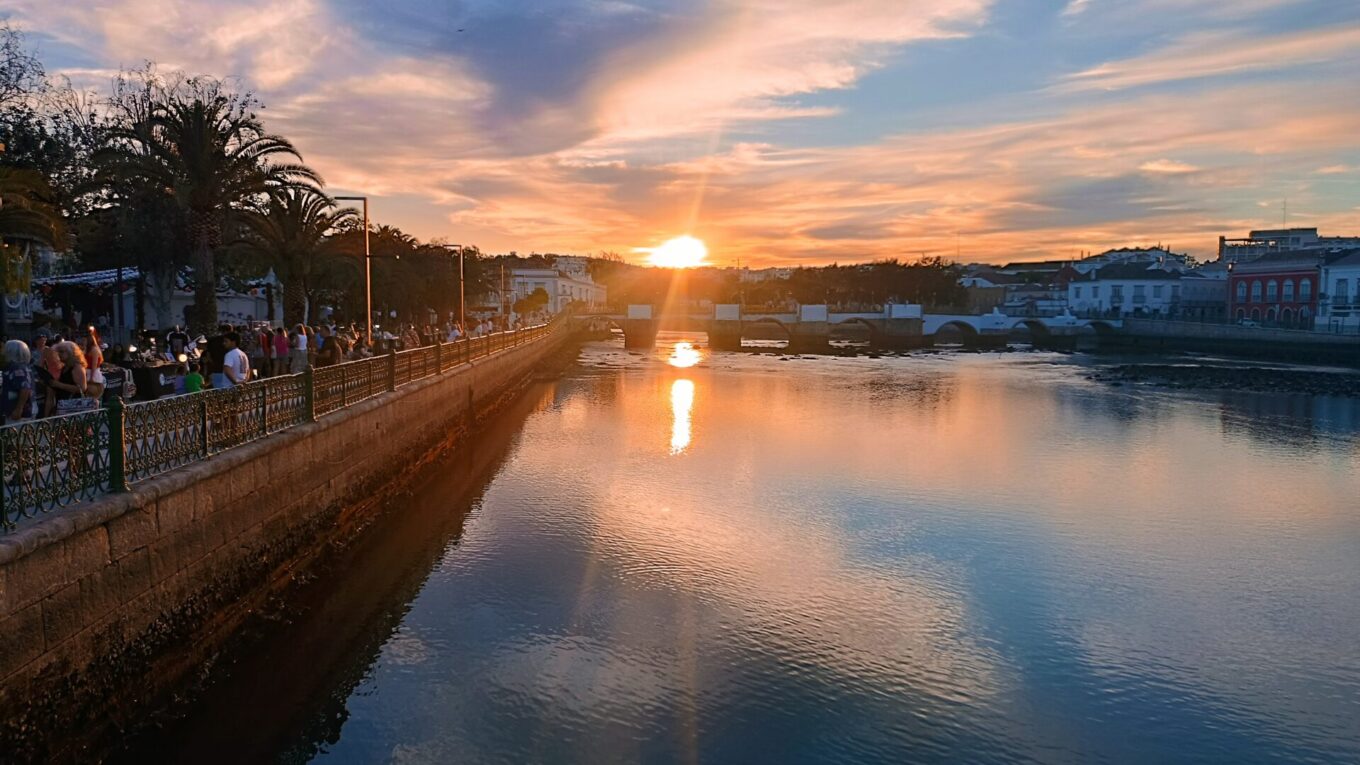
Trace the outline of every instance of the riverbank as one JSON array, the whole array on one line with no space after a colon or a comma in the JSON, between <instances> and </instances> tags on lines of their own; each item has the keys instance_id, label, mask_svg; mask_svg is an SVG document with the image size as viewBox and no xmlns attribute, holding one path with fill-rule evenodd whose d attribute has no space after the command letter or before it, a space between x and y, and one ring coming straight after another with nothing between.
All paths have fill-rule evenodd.
<instances>
[{"instance_id":1,"label":"riverbank","mask_svg":"<svg viewBox=\"0 0 1360 765\"><path fill-rule=\"evenodd\" d=\"M1263 367L1163 364L1121 364L1097 370L1088 375L1089 379L1114 385L1140 384L1173 389L1226 390L1265 393L1285 393L1360 398L1360 373Z\"/></svg>"}]
</instances>

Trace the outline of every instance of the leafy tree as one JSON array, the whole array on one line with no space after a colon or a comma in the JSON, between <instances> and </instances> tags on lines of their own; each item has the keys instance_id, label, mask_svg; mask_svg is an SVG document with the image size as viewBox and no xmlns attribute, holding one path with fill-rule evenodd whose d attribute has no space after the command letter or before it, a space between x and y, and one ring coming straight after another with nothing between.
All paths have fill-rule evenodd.
<instances>
[{"instance_id":1,"label":"leafy tree","mask_svg":"<svg viewBox=\"0 0 1360 765\"><path fill-rule=\"evenodd\" d=\"M539 287L534 289L531 293L515 301L513 305L513 309L517 314L526 315L541 310L549 304L550 297L544 288Z\"/></svg>"},{"instance_id":2,"label":"leafy tree","mask_svg":"<svg viewBox=\"0 0 1360 765\"><path fill-rule=\"evenodd\" d=\"M253 94L233 92L223 81L197 76L150 89L153 97L146 120L112 126L95 158L101 177L112 183L129 182L167 189L184 216L195 288L195 325L206 329L217 322L215 254L222 243L222 233L231 215L276 188L308 183L321 185L320 176L300 162L300 155L290 142L279 136L267 133L255 112L259 105Z\"/></svg>"},{"instance_id":3,"label":"leafy tree","mask_svg":"<svg viewBox=\"0 0 1360 765\"><path fill-rule=\"evenodd\" d=\"M239 243L244 251L262 258L274 272L283 287L283 320L290 325L306 321L305 306L313 301L316 275L339 250L336 233L359 222L357 214L350 208L337 209L335 201L316 188L284 186L273 189L261 205L248 211L243 218L244 235Z\"/></svg>"}]
</instances>

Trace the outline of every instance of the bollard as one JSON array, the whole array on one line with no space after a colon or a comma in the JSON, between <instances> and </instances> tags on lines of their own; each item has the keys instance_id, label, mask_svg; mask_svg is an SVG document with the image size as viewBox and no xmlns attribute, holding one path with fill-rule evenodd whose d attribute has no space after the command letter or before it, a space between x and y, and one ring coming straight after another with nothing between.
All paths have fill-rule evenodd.
<instances>
[{"instance_id":1,"label":"bollard","mask_svg":"<svg viewBox=\"0 0 1360 765\"><path fill-rule=\"evenodd\" d=\"M107 408L109 435L108 451L109 483L110 491L116 493L126 492L128 488L125 459L125 420L124 405L120 396L114 396Z\"/></svg>"}]
</instances>

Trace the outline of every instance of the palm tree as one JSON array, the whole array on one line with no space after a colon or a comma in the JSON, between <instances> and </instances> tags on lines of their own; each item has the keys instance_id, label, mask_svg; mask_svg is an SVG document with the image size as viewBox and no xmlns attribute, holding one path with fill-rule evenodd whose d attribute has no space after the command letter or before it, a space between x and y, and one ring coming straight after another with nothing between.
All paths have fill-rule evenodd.
<instances>
[{"instance_id":1,"label":"palm tree","mask_svg":"<svg viewBox=\"0 0 1360 765\"><path fill-rule=\"evenodd\" d=\"M255 102L251 96L231 93L217 80L195 78L161 91L164 98L153 106L145 124L124 125L113 129L95 158L106 178L132 180L168 190L184 214L195 285L195 326L209 328L217 321L215 253L222 243L222 232L230 214L276 188L294 186L303 183L322 184L315 171L300 163L300 155L288 140L265 132L253 109ZM280 157L299 161L277 162Z\"/></svg>"},{"instance_id":2,"label":"palm tree","mask_svg":"<svg viewBox=\"0 0 1360 765\"><path fill-rule=\"evenodd\" d=\"M283 313L285 323L290 325L305 321L305 307L312 296L313 276L327 257L338 252L336 233L358 222L359 218L352 208L337 209L335 201L316 188L304 186L282 186L271 190L263 204L247 212L242 220L246 231L240 243L246 251L263 257L270 265L283 287Z\"/></svg>"}]
</instances>

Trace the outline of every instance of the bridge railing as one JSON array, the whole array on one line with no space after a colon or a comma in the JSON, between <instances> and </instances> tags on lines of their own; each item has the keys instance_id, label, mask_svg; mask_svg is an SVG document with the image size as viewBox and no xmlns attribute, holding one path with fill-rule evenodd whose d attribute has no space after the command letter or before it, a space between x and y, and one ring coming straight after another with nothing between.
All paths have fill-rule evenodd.
<instances>
[{"instance_id":1,"label":"bridge railing","mask_svg":"<svg viewBox=\"0 0 1360 765\"><path fill-rule=\"evenodd\" d=\"M324 417L372 397L455 368L462 364L539 340L553 329L548 324L433 345L239 385L128 405L116 398L105 409L46 418L0 427L0 532L12 529L18 521L112 492L127 490L127 486L292 427Z\"/></svg>"}]
</instances>

